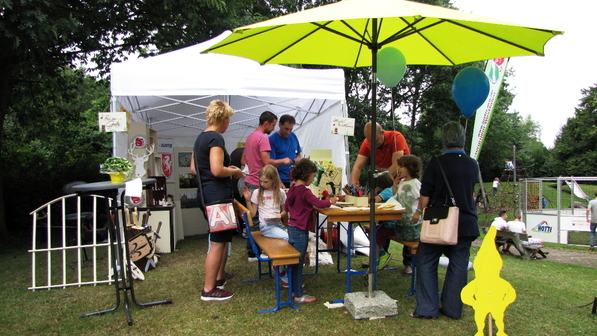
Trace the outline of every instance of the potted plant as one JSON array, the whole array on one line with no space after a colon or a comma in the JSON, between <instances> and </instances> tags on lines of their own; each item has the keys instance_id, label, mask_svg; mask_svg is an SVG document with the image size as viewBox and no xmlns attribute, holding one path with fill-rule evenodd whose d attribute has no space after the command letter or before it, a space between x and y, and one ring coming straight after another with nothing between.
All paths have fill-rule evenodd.
<instances>
[{"instance_id":1,"label":"potted plant","mask_svg":"<svg viewBox=\"0 0 597 336\"><path fill-rule=\"evenodd\" d=\"M109 157L104 163L99 170L103 173L110 174L111 182L124 182L125 176L129 174L133 171L134 167L131 162L126 159L118 157Z\"/></svg>"}]
</instances>

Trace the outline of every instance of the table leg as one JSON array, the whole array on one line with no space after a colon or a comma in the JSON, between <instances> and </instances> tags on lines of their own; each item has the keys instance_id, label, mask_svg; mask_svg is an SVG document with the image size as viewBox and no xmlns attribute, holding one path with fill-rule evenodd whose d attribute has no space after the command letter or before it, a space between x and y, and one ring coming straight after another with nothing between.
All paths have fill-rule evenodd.
<instances>
[{"instance_id":1,"label":"table leg","mask_svg":"<svg viewBox=\"0 0 597 336\"><path fill-rule=\"evenodd\" d=\"M352 282L351 278L355 275L363 275L368 273L368 271L356 271L352 270L352 251L356 248L353 246L354 236L352 228L353 228L352 224L358 224L358 222L348 222L347 228L347 255L346 270L344 271L339 270L339 272L346 274L346 293L351 293ZM332 303L343 303L345 300L333 300ZM338 249L338 266L340 263L340 249Z\"/></svg>"},{"instance_id":2,"label":"table leg","mask_svg":"<svg viewBox=\"0 0 597 336\"><path fill-rule=\"evenodd\" d=\"M115 229L115 223L112 219L111 213L110 211L111 207L110 203L109 198L105 198L108 215L110 223L108 230L110 237L110 243L112 270L112 275L114 278L114 283L116 299L116 303L112 308L91 313L80 315L83 317L98 315L114 311L120 306L120 290L122 290L122 286L119 279L119 271L124 268L119 267L118 258L119 253L117 252L118 248L116 247L115 242L119 240ZM129 325L133 322L130 320Z\"/></svg>"},{"instance_id":3,"label":"table leg","mask_svg":"<svg viewBox=\"0 0 597 336\"><path fill-rule=\"evenodd\" d=\"M130 290L131 299L134 304L138 306L143 307L165 304L173 304L171 299L159 301L146 303L139 303L135 297L134 286L134 280L132 276L131 267L130 252L127 239L125 239L124 246L124 262L126 270L127 280L124 280L125 285L123 289L124 296L125 300L125 309L127 313L127 317L129 315L128 302L128 291ZM120 222L116 213L116 222L117 232L123 235L119 237L126 238L125 234L124 227L119 224ZM124 210L124 193L123 191L121 198L123 222L125 217ZM120 246L121 241L118 241L119 245ZM131 325L132 323L132 319L129 323ZM123 273L124 276L124 270Z\"/></svg>"},{"instance_id":4,"label":"table leg","mask_svg":"<svg viewBox=\"0 0 597 336\"><path fill-rule=\"evenodd\" d=\"M330 231L331 233L330 227L333 227L333 222L328 221L327 216L320 224L319 219L319 213L313 211L313 217L314 223L316 223L315 227L316 249L315 261L316 261L315 271L312 273L305 273L302 275L314 275L318 273L319 265L319 252L335 252L339 251L339 236L338 239L338 248L336 249L333 248L333 242L330 238ZM321 237L320 236L321 229L322 229L325 222L327 222L328 232L328 240L326 249L320 249L318 243ZM339 266L337 266L339 273L340 271ZM329 246L332 245L332 248Z\"/></svg>"},{"instance_id":5,"label":"table leg","mask_svg":"<svg viewBox=\"0 0 597 336\"><path fill-rule=\"evenodd\" d=\"M138 303L135 297L134 290L134 280L132 276L131 267L130 253L123 226L121 226L118 214L118 209L122 210L122 216L124 216L124 206L120 207L116 205L112 206L110 204L109 198L106 198L106 206L108 210L108 218L113 219L109 228L109 232L111 236L111 242L110 247L111 249L114 283L116 294L116 304L112 308L92 313L81 315L83 317L103 314L109 312L115 311L120 305L120 292L122 291L124 308L127 319L128 325L132 325L133 321L129 306L129 290L132 302L138 306L144 307L162 304L171 304L173 300L168 300L146 303ZM115 203L119 192L115 189L112 199ZM121 196L121 204L124 204L124 195ZM111 211L115 212L113 218Z\"/></svg>"}]
</instances>

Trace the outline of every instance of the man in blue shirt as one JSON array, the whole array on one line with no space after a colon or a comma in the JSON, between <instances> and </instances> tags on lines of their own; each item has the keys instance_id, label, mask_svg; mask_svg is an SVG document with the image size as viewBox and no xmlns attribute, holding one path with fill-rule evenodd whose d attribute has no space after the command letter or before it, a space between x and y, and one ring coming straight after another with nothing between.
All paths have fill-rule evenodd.
<instances>
[{"instance_id":1,"label":"man in blue shirt","mask_svg":"<svg viewBox=\"0 0 597 336\"><path fill-rule=\"evenodd\" d=\"M301 159L301 150L298 138L292 131L296 122L294 117L290 115L282 115L279 120L279 131L269 136L271 150L270 157L273 160L288 158L293 160L293 164L284 164L277 166L278 172L282 182L286 188L289 188L291 183L290 172L295 162Z\"/></svg>"}]
</instances>

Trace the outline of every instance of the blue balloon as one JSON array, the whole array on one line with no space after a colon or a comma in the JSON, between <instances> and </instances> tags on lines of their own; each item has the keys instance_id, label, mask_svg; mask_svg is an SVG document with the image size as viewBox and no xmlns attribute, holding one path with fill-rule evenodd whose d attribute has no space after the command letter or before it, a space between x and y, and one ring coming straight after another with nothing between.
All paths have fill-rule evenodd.
<instances>
[{"instance_id":1,"label":"blue balloon","mask_svg":"<svg viewBox=\"0 0 597 336\"><path fill-rule=\"evenodd\" d=\"M385 47L377 53L377 77L382 83L388 87L393 87L397 85L404 76L406 69L406 61L405 57L401 51L393 47Z\"/></svg>"},{"instance_id":2,"label":"blue balloon","mask_svg":"<svg viewBox=\"0 0 597 336\"><path fill-rule=\"evenodd\" d=\"M457 105L460 109L463 116L467 118L473 115L478 108L484 103L488 96L489 92L489 81L487 76L481 69L471 66L465 68L458 73L455 78L452 85L452 92L453 98Z\"/></svg>"}]
</instances>

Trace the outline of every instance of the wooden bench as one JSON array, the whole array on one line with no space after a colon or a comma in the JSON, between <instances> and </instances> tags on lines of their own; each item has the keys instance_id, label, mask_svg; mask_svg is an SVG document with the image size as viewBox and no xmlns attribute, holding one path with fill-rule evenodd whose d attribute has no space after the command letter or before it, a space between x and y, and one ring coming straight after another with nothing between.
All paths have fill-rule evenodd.
<instances>
[{"instance_id":1,"label":"wooden bench","mask_svg":"<svg viewBox=\"0 0 597 336\"><path fill-rule=\"evenodd\" d=\"M261 312L270 312L279 310L282 306L287 305L295 309L300 308L293 305L291 278L291 268L287 267L288 285L288 301L281 303L280 266L285 266L299 263L300 254L296 249L283 239L272 238L264 237L259 230L255 231L251 231L247 229L247 236L250 242L252 248L257 258L258 272L258 278L242 282L251 282L260 280L262 275L268 275L275 279L276 297L276 307L272 309L258 311ZM252 214L245 206L235 200L235 206L242 216L248 227L253 227ZM268 262L268 272L262 272L261 262ZM258 247L268 256L266 258L261 257ZM275 272L275 276L271 275L272 266L274 266Z\"/></svg>"},{"instance_id":2,"label":"wooden bench","mask_svg":"<svg viewBox=\"0 0 597 336\"><path fill-rule=\"evenodd\" d=\"M523 241L528 242L528 234L521 234L508 231L497 231L496 238L496 246L504 245L505 244L511 244L507 239L512 239L512 244L520 254L523 259L529 259L532 254L536 252L545 246L540 244L536 244L528 245L522 243Z\"/></svg>"}]
</instances>

